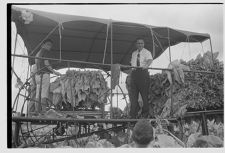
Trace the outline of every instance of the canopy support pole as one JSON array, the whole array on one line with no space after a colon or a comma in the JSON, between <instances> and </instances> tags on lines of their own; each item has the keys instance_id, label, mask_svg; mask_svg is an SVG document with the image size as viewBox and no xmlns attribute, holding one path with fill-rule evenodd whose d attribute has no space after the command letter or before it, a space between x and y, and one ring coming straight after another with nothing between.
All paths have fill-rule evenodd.
<instances>
[{"instance_id":1,"label":"canopy support pole","mask_svg":"<svg viewBox=\"0 0 225 153\"><path fill-rule=\"evenodd\" d=\"M117 110L118 108L118 99L119 101L118 97L118 93L119 95L118 90L118 85L117 87Z\"/></svg>"},{"instance_id":2,"label":"canopy support pole","mask_svg":"<svg viewBox=\"0 0 225 153\"><path fill-rule=\"evenodd\" d=\"M170 64L171 62L171 51L170 47L171 49L170 41L170 37L169 28L167 28L168 32L168 38L169 50L169 54Z\"/></svg>"},{"instance_id":3,"label":"canopy support pole","mask_svg":"<svg viewBox=\"0 0 225 153\"><path fill-rule=\"evenodd\" d=\"M155 47L154 42L155 44L154 40L153 31L151 27L150 28L152 38L153 50L153 60L155 56Z\"/></svg>"},{"instance_id":4,"label":"canopy support pole","mask_svg":"<svg viewBox=\"0 0 225 153\"><path fill-rule=\"evenodd\" d=\"M112 24L112 19L110 25L111 27L111 67L113 63L113 43L112 36L113 38L112 33L113 35L112 31L113 30L112 27L113 28ZM112 97L113 99L112 90L112 70L111 73L111 84L110 82L111 90L110 89L111 94L110 92L111 99L110 106L111 104L110 108L111 106L110 111L110 118L112 118L112 105L113 101Z\"/></svg>"},{"instance_id":5,"label":"canopy support pole","mask_svg":"<svg viewBox=\"0 0 225 153\"><path fill-rule=\"evenodd\" d=\"M170 92L171 96L170 94L171 102L171 109L170 114L172 117L173 111L173 76L172 79L171 86L170 90L171 88ZM169 58L171 64L171 52L170 45L170 41L169 28L167 28L168 33L168 37L169 51Z\"/></svg>"},{"instance_id":6,"label":"canopy support pole","mask_svg":"<svg viewBox=\"0 0 225 153\"><path fill-rule=\"evenodd\" d=\"M60 23L58 24L59 34L59 41L60 49L59 47L60 51L60 61L61 63L62 55L62 50L61 52L62 46L61 48L62 44L61 46L62 42L62 23Z\"/></svg>"},{"instance_id":7,"label":"canopy support pole","mask_svg":"<svg viewBox=\"0 0 225 153\"><path fill-rule=\"evenodd\" d=\"M103 63L104 65L105 61L105 57L107 48L108 38L109 24L108 22L107 27L107 31L106 36L105 45L103 58L102 64Z\"/></svg>"},{"instance_id":8,"label":"canopy support pole","mask_svg":"<svg viewBox=\"0 0 225 153\"><path fill-rule=\"evenodd\" d=\"M211 37L211 35L209 39L210 41L210 45L212 57L213 66L214 68L214 62L213 51L212 46Z\"/></svg>"}]
</instances>

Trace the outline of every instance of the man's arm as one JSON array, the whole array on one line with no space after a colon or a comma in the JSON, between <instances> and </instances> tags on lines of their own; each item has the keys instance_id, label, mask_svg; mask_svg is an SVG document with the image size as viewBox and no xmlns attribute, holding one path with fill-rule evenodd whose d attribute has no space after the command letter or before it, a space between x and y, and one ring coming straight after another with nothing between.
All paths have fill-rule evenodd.
<instances>
[{"instance_id":1,"label":"man's arm","mask_svg":"<svg viewBox=\"0 0 225 153\"><path fill-rule=\"evenodd\" d=\"M150 51L147 51L145 57L143 69L144 67L145 69L149 67L152 63L153 61L152 55L151 55Z\"/></svg>"},{"instance_id":2,"label":"man's arm","mask_svg":"<svg viewBox=\"0 0 225 153\"><path fill-rule=\"evenodd\" d=\"M61 76L59 75L63 75L62 74L54 70L49 63L49 62L50 61L46 60L44 61L47 68L56 75Z\"/></svg>"},{"instance_id":3,"label":"man's arm","mask_svg":"<svg viewBox=\"0 0 225 153\"><path fill-rule=\"evenodd\" d=\"M147 68L152 64L153 60L154 59L147 59L149 60L145 60L145 65L142 67Z\"/></svg>"}]
</instances>

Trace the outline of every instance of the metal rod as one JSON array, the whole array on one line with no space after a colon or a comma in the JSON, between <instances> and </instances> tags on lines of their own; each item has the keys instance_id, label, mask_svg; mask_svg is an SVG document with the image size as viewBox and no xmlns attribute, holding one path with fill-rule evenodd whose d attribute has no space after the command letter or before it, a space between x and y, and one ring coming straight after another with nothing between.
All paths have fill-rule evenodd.
<instances>
[{"instance_id":1,"label":"metal rod","mask_svg":"<svg viewBox=\"0 0 225 153\"><path fill-rule=\"evenodd\" d=\"M42 111L43 111L42 108L42 96L41 98L42 94L41 96L42 90L42 84L43 78L43 74L40 74L40 82L39 93L38 102L38 106L37 104L38 108L37 109L39 113ZM36 86L36 88L37 88L37 87Z\"/></svg>"},{"instance_id":2,"label":"metal rod","mask_svg":"<svg viewBox=\"0 0 225 153\"><path fill-rule=\"evenodd\" d=\"M209 40L210 40L210 45L212 57L213 66L214 68L214 62L213 51L212 47L211 36Z\"/></svg>"},{"instance_id":3,"label":"metal rod","mask_svg":"<svg viewBox=\"0 0 225 153\"><path fill-rule=\"evenodd\" d=\"M120 85L117 86L120 88L120 89L122 93L121 93L123 96L123 100L124 98L127 106L128 104L128 102L126 98L126 95L123 91ZM119 93L118 92L118 94L119 94Z\"/></svg>"},{"instance_id":4,"label":"metal rod","mask_svg":"<svg viewBox=\"0 0 225 153\"><path fill-rule=\"evenodd\" d=\"M17 79L21 80L14 70L12 66L11 69L13 73L14 73Z\"/></svg>"},{"instance_id":5,"label":"metal rod","mask_svg":"<svg viewBox=\"0 0 225 153\"><path fill-rule=\"evenodd\" d=\"M153 45L153 59L155 56L155 44L154 46L155 42L154 44L154 38L152 28L150 26L150 28L152 39L153 43L152 41Z\"/></svg>"},{"instance_id":6,"label":"metal rod","mask_svg":"<svg viewBox=\"0 0 225 153\"><path fill-rule=\"evenodd\" d=\"M61 27L62 29L60 22L58 27L59 31L59 37L60 41L59 39L60 52L60 62L62 58L61 48L62 40Z\"/></svg>"},{"instance_id":7,"label":"metal rod","mask_svg":"<svg viewBox=\"0 0 225 153\"><path fill-rule=\"evenodd\" d=\"M125 122L136 122L140 120L141 119L78 119L58 118L47 118L25 117L12 117L12 121L15 122L40 122L44 124L46 123L57 124L59 122L73 123L88 123L86 122L93 123L114 123L121 124ZM169 118L166 120L171 121L175 121L178 119L174 118ZM147 119L153 121L158 120L156 119Z\"/></svg>"},{"instance_id":8,"label":"metal rod","mask_svg":"<svg viewBox=\"0 0 225 153\"><path fill-rule=\"evenodd\" d=\"M168 32L168 38L169 50L169 54L170 64L171 62L171 51L170 47L171 49L170 42L170 37L169 28L167 28Z\"/></svg>"},{"instance_id":9,"label":"metal rod","mask_svg":"<svg viewBox=\"0 0 225 153\"><path fill-rule=\"evenodd\" d=\"M107 30L106 35L105 45L104 52L103 59L102 63L104 64L105 62L105 57L107 48L108 38L109 24L108 22L107 26Z\"/></svg>"},{"instance_id":10,"label":"metal rod","mask_svg":"<svg viewBox=\"0 0 225 153\"><path fill-rule=\"evenodd\" d=\"M117 109L118 107L118 85L117 87Z\"/></svg>"},{"instance_id":11,"label":"metal rod","mask_svg":"<svg viewBox=\"0 0 225 153\"><path fill-rule=\"evenodd\" d=\"M13 138L16 145L17 146L19 146L19 132L21 127L20 122L15 122L15 129L14 138Z\"/></svg>"},{"instance_id":12,"label":"metal rod","mask_svg":"<svg viewBox=\"0 0 225 153\"><path fill-rule=\"evenodd\" d=\"M170 114L172 117L173 111L173 78L172 76L171 89L170 87L171 96L170 94L171 102L171 109ZM168 38L169 50L169 54L170 64L171 62L171 51L170 47L171 49L170 45L170 41L169 28L167 28L168 32Z\"/></svg>"},{"instance_id":13,"label":"metal rod","mask_svg":"<svg viewBox=\"0 0 225 153\"><path fill-rule=\"evenodd\" d=\"M111 25L110 23L111 27L111 67L113 63L113 39L112 41L113 38L112 33L113 35L112 29L113 31L112 27L113 29L112 23L112 19L111 21ZM111 88L110 93L111 91L110 97L111 95L111 100L110 107L111 105L110 112L110 118L112 118L112 105L113 101L112 88L112 76L111 77L111 83L110 84ZM112 70L111 69L111 73L112 75Z\"/></svg>"},{"instance_id":14,"label":"metal rod","mask_svg":"<svg viewBox=\"0 0 225 153\"><path fill-rule=\"evenodd\" d=\"M203 113L201 113L202 119L202 134L204 135L208 135L209 134L207 124L206 115L203 111Z\"/></svg>"},{"instance_id":15,"label":"metal rod","mask_svg":"<svg viewBox=\"0 0 225 153\"><path fill-rule=\"evenodd\" d=\"M14 47L14 55L16 53L17 43L18 33L16 31L16 35ZM12 67L14 67L15 57L13 57L13 63Z\"/></svg>"},{"instance_id":16,"label":"metal rod","mask_svg":"<svg viewBox=\"0 0 225 153\"><path fill-rule=\"evenodd\" d=\"M208 115L213 114L223 114L224 112L224 110L206 110L204 111L200 111L192 112L188 112L184 115L187 116L191 116L198 115L202 113L204 113Z\"/></svg>"},{"instance_id":17,"label":"metal rod","mask_svg":"<svg viewBox=\"0 0 225 153\"><path fill-rule=\"evenodd\" d=\"M74 60L67 60L63 59L60 61L67 62L75 63L86 64L91 64L95 65L106 66L111 67L111 64L105 64L99 63L89 62ZM48 58L38 57L30 56L22 55L12 54L12 56L20 57L25 58L41 59L47 60L58 61L59 59L52 58ZM202 73L211 74L215 74L215 72L205 71L195 71L191 70L189 71L185 70L184 72ZM172 71L172 69L162 68L155 68L149 67L146 69L159 70L163 70ZM123 65L121 63L120 67L125 68L138 68L134 66Z\"/></svg>"}]
</instances>

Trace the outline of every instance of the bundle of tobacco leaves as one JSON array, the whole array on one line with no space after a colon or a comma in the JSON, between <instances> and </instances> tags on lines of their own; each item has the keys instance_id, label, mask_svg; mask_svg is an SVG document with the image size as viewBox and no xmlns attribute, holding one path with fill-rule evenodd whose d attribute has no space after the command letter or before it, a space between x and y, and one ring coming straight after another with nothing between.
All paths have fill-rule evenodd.
<instances>
[{"instance_id":1,"label":"bundle of tobacco leaves","mask_svg":"<svg viewBox=\"0 0 225 153\"><path fill-rule=\"evenodd\" d=\"M57 105L59 101L56 97L62 98L63 101L68 103L73 107L82 106L80 107L89 108L99 106L99 108L101 104L107 103L107 97L109 93L109 90L107 86L107 83L102 74L100 71L84 71L68 70L65 75L61 76L61 77L56 79L52 84L51 82L51 92L53 92L53 100L54 98L53 104ZM61 94L61 97L58 95Z\"/></svg>"}]
</instances>

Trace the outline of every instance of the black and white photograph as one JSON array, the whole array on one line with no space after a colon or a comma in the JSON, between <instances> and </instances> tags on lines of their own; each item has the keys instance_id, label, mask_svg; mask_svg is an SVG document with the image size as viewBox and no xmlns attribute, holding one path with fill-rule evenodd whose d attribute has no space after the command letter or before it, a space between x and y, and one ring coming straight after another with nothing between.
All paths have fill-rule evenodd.
<instances>
[{"instance_id":1,"label":"black and white photograph","mask_svg":"<svg viewBox=\"0 0 225 153\"><path fill-rule=\"evenodd\" d=\"M224 107L223 18L224 5L221 1L216 3L7 3L5 11L7 11L7 119L7 148L14 149L25 148L43 148L49 150L53 148L67 148L71 149L84 148L114 148L118 149L131 148L158 148L156 150L163 148L215 148L224 149Z\"/></svg>"}]
</instances>

